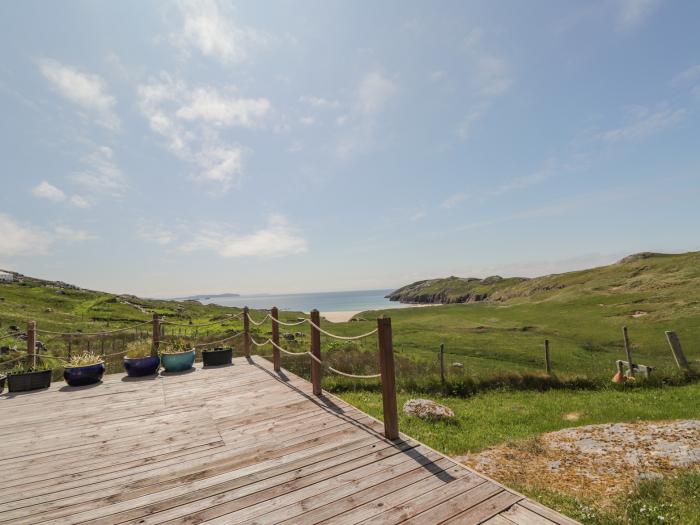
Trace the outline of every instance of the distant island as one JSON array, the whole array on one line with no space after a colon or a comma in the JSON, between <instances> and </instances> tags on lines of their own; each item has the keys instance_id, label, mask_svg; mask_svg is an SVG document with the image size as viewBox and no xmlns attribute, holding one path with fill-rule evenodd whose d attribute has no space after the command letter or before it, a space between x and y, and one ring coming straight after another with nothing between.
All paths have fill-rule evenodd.
<instances>
[{"instance_id":1,"label":"distant island","mask_svg":"<svg viewBox=\"0 0 700 525\"><path fill-rule=\"evenodd\" d=\"M210 294L194 295L192 296L175 298L174 300L185 301L198 301L214 299L223 298L229 298L240 297L240 294L232 293L223 293L219 294Z\"/></svg>"},{"instance_id":2,"label":"distant island","mask_svg":"<svg viewBox=\"0 0 700 525\"><path fill-rule=\"evenodd\" d=\"M676 258L682 260L685 256L647 252L642 252L625 257L612 265L575 272L556 274L533 278L517 277L506 278L496 275L481 279L472 277L464 278L455 276L418 281L395 290L385 297L392 301L414 304L443 304L487 302L502 302L510 299L535 296L547 292L551 294L587 282L598 282L599 289L613 288L626 280L627 267L635 268L628 273L635 277L636 263L643 260ZM696 255L692 253L684 255Z\"/></svg>"}]
</instances>

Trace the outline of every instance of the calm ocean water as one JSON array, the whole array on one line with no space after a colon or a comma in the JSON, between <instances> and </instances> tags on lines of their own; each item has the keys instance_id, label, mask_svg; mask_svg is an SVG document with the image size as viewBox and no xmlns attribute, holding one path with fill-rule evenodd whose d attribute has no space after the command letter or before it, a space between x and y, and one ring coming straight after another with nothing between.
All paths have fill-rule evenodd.
<instances>
[{"instance_id":1,"label":"calm ocean water","mask_svg":"<svg viewBox=\"0 0 700 525\"><path fill-rule=\"evenodd\" d=\"M290 310L308 312L315 308L322 312L355 311L407 307L397 302L392 302L383 297L393 290L374 290L339 292L285 294L277 295L268 294L256 295L243 295L239 297L215 298L208 300L202 300L203 303L215 303L220 305L240 307L247 306L254 309L268 309L273 306L277 306L280 310Z\"/></svg>"}]
</instances>

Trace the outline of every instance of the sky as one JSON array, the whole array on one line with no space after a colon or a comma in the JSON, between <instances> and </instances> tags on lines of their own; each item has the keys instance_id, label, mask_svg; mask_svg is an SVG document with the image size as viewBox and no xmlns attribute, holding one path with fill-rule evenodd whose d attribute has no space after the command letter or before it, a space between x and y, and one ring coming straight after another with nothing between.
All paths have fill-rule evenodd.
<instances>
[{"instance_id":1,"label":"sky","mask_svg":"<svg viewBox=\"0 0 700 525\"><path fill-rule=\"evenodd\" d=\"M161 297L220 292L273 293L393 288L421 279L451 275L484 277L493 274L532 276L607 264L635 251L698 251L700 216L700 3L690 0L514 1L296 1L238 2L44 1L0 2L0 268L106 291Z\"/></svg>"}]
</instances>

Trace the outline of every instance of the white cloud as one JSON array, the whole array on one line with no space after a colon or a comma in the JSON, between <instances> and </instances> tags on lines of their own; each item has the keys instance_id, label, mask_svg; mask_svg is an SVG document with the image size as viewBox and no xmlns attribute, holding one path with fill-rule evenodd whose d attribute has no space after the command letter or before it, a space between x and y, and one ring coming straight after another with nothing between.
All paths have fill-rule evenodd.
<instances>
[{"instance_id":1,"label":"white cloud","mask_svg":"<svg viewBox=\"0 0 700 525\"><path fill-rule=\"evenodd\" d=\"M76 230L63 226L57 226L50 230L19 222L7 215L0 213L0 252L0 256L9 257L35 255L46 255L57 242L78 242L93 239L93 236L81 230Z\"/></svg>"},{"instance_id":2,"label":"white cloud","mask_svg":"<svg viewBox=\"0 0 700 525\"><path fill-rule=\"evenodd\" d=\"M685 116L687 112L684 108L675 109L662 104L655 110L642 106L633 106L627 109L628 114L627 123L623 126L605 131L598 134L598 138L611 142L629 141L633 140L642 139L670 128L681 122Z\"/></svg>"},{"instance_id":3,"label":"white cloud","mask_svg":"<svg viewBox=\"0 0 700 525\"><path fill-rule=\"evenodd\" d=\"M71 179L86 190L92 193L108 195L116 197L123 195L127 188L126 178L114 161L114 154L111 148L105 146L101 146L96 148L93 152L85 156L81 160L86 169L71 175ZM88 201L78 196L72 203L79 206Z\"/></svg>"},{"instance_id":4,"label":"white cloud","mask_svg":"<svg viewBox=\"0 0 700 525\"><path fill-rule=\"evenodd\" d=\"M62 64L56 60L44 58L38 61L39 70L50 83L55 91L65 98L93 115L97 123L110 130L117 130L120 126L120 120L114 110L116 101L107 91L106 84L100 76L83 72L73 67Z\"/></svg>"},{"instance_id":5,"label":"white cloud","mask_svg":"<svg viewBox=\"0 0 700 525\"><path fill-rule=\"evenodd\" d=\"M267 40L266 35L252 28L236 25L233 20L231 6L227 3L214 0L183 0L177 3L183 20L181 32L171 35L171 41L179 48L185 50L189 48L197 49L202 55L216 59L224 63L235 63L244 61L248 55L248 50L251 45L263 43Z\"/></svg>"},{"instance_id":6,"label":"white cloud","mask_svg":"<svg viewBox=\"0 0 700 525\"><path fill-rule=\"evenodd\" d=\"M338 100L332 100L321 97L311 96L303 96L299 98L299 102L306 104L312 107L324 109L332 109L337 108L341 105Z\"/></svg>"},{"instance_id":7,"label":"white cloud","mask_svg":"<svg viewBox=\"0 0 700 525\"><path fill-rule=\"evenodd\" d=\"M228 191L238 180L242 171L242 164L244 152L244 148L237 146L218 146L205 149L198 153L195 158L199 168L199 172L195 175L195 179L203 182L214 183L223 192Z\"/></svg>"},{"instance_id":8,"label":"white cloud","mask_svg":"<svg viewBox=\"0 0 700 525\"><path fill-rule=\"evenodd\" d=\"M695 65L691 66L686 69L678 74L671 80L674 85L680 85L700 80L700 63Z\"/></svg>"},{"instance_id":9,"label":"white cloud","mask_svg":"<svg viewBox=\"0 0 700 525\"><path fill-rule=\"evenodd\" d=\"M252 127L258 124L268 113L271 107L269 100L262 98L238 98L230 96L222 96L215 89L197 88L189 96L189 101L177 110L176 115L180 118L187 120L203 120L219 126L236 126Z\"/></svg>"},{"instance_id":10,"label":"white cloud","mask_svg":"<svg viewBox=\"0 0 700 525\"><path fill-rule=\"evenodd\" d=\"M235 126L252 127L260 125L271 106L267 99L246 99L220 94L216 89L203 87L192 90L183 82L163 73L156 78L138 87L140 111L148 120L152 130L166 139L168 149L180 159L191 165L195 172L192 177L197 181L207 183L218 192L226 192L242 178L243 158L249 150L241 145L227 143L220 138L217 129L224 126Z\"/></svg>"},{"instance_id":11,"label":"white cloud","mask_svg":"<svg viewBox=\"0 0 700 525\"><path fill-rule=\"evenodd\" d=\"M510 89L513 83L509 63L501 57L480 51L483 32L479 27L471 31L464 41L464 47L467 53L468 61L467 66L470 72L473 93L472 97L473 101L462 119L458 124L455 131L459 139L466 140L471 136L477 123L487 115L497 98L506 94Z\"/></svg>"},{"instance_id":12,"label":"white cloud","mask_svg":"<svg viewBox=\"0 0 700 525\"><path fill-rule=\"evenodd\" d=\"M467 195L463 193L455 193L443 201L441 205L444 208L449 209L455 207L466 199Z\"/></svg>"},{"instance_id":13,"label":"white cloud","mask_svg":"<svg viewBox=\"0 0 700 525\"><path fill-rule=\"evenodd\" d=\"M87 199L80 195L75 194L70 197L69 201L72 206L79 208L88 208L92 206L92 205Z\"/></svg>"},{"instance_id":14,"label":"white cloud","mask_svg":"<svg viewBox=\"0 0 700 525\"><path fill-rule=\"evenodd\" d=\"M305 126L310 126L316 123L316 118L312 116L304 116L299 119L300 124L301 124Z\"/></svg>"},{"instance_id":15,"label":"white cloud","mask_svg":"<svg viewBox=\"0 0 700 525\"><path fill-rule=\"evenodd\" d=\"M137 231L136 238L149 242L155 242L161 246L166 246L171 244L177 240L177 235L169 229L158 225L149 225L143 224Z\"/></svg>"},{"instance_id":16,"label":"white cloud","mask_svg":"<svg viewBox=\"0 0 700 525\"><path fill-rule=\"evenodd\" d=\"M225 258L252 257L277 257L307 252L307 242L288 223L284 217L279 215L273 215L269 217L267 225L249 234L231 234L231 225L208 225L196 233L191 240L183 244L180 249L185 252L190 252L203 250L212 251Z\"/></svg>"},{"instance_id":17,"label":"white cloud","mask_svg":"<svg viewBox=\"0 0 700 525\"><path fill-rule=\"evenodd\" d=\"M366 114L375 114L384 109L387 104L395 94L397 90L396 84L380 72L371 72L364 76L358 88L358 100L360 111Z\"/></svg>"},{"instance_id":18,"label":"white cloud","mask_svg":"<svg viewBox=\"0 0 700 525\"><path fill-rule=\"evenodd\" d=\"M32 189L32 194L37 197L49 200L53 202L61 202L65 200L66 196L64 192L57 187L44 180L38 185Z\"/></svg>"},{"instance_id":19,"label":"white cloud","mask_svg":"<svg viewBox=\"0 0 700 525\"><path fill-rule=\"evenodd\" d=\"M631 30L639 27L652 14L659 4L659 0L618 0L619 14L618 22L619 26L622 30Z\"/></svg>"}]
</instances>

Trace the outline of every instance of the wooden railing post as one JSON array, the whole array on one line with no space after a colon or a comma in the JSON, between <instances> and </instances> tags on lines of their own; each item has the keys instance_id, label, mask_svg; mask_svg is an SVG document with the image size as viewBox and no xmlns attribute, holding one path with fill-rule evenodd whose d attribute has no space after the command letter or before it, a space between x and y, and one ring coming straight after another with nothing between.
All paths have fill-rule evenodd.
<instances>
[{"instance_id":1,"label":"wooden railing post","mask_svg":"<svg viewBox=\"0 0 700 525\"><path fill-rule=\"evenodd\" d=\"M688 362L683 352L681 344L679 339L676 333L672 331L666 331L665 334L668 342L671 348L674 358L679 369L685 372L690 372L690 367Z\"/></svg>"},{"instance_id":2,"label":"wooden railing post","mask_svg":"<svg viewBox=\"0 0 700 525\"><path fill-rule=\"evenodd\" d=\"M623 328L623 338L624 348L626 353L629 371L629 374L632 378L634 375L634 367L632 359L630 343L629 342L628 331L626 325Z\"/></svg>"},{"instance_id":3,"label":"wooden railing post","mask_svg":"<svg viewBox=\"0 0 700 525\"><path fill-rule=\"evenodd\" d=\"M311 376L313 391L314 395L320 396L322 391L321 384L322 369L319 363L312 359L311 366ZM317 359L321 360L321 354L320 331L313 326L310 326L310 351ZM320 314L318 310L314 309L310 313L311 322L320 327Z\"/></svg>"},{"instance_id":4,"label":"wooden railing post","mask_svg":"<svg viewBox=\"0 0 700 525\"><path fill-rule=\"evenodd\" d=\"M399 435L395 377L395 369L393 353L393 347L391 323L391 319L387 317L381 317L377 319L378 329L378 336L382 392L384 425L386 438L392 440L398 439Z\"/></svg>"},{"instance_id":5,"label":"wooden railing post","mask_svg":"<svg viewBox=\"0 0 700 525\"><path fill-rule=\"evenodd\" d=\"M248 314L249 310L246 305L243 310L243 314L244 335L243 340L244 338L244 354L246 358L250 358L250 322Z\"/></svg>"},{"instance_id":6,"label":"wooden railing post","mask_svg":"<svg viewBox=\"0 0 700 525\"><path fill-rule=\"evenodd\" d=\"M280 352L277 347L279 344L279 325L277 322L279 316L278 307L272 307L271 311L272 325L271 329L272 333L273 349L273 366L275 371L279 373L281 366L281 359Z\"/></svg>"},{"instance_id":7,"label":"wooden railing post","mask_svg":"<svg viewBox=\"0 0 700 525\"><path fill-rule=\"evenodd\" d=\"M27 322L27 336L26 340L27 346L27 362L30 367L36 367L36 322L32 320Z\"/></svg>"},{"instance_id":8,"label":"wooden railing post","mask_svg":"<svg viewBox=\"0 0 700 525\"><path fill-rule=\"evenodd\" d=\"M158 313L154 313L152 323L152 343L151 356L157 356L159 351L160 335L160 317Z\"/></svg>"}]
</instances>

